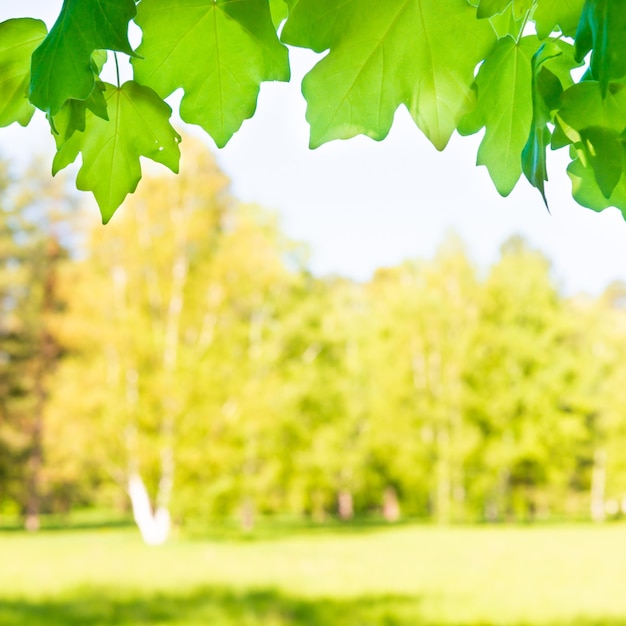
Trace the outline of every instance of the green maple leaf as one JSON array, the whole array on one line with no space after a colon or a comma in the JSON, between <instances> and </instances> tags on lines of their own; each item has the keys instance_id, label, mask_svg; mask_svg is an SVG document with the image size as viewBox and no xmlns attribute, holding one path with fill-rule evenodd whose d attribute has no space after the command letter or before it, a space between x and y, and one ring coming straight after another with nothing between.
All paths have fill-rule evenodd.
<instances>
[{"instance_id":1,"label":"green maple leaf","mask_svg":"<svg viewBox=\"0 0 626 626\"><path fill-rule=\"evenodd\" d=\"M564 90L572 84L570 70L577 65L573 53L573 47L566 42L550 40L542 45L532 58L532 92L533 114L530 136L522 152L522 170L529 182L539 190L546 205L544 183L548 180L546 162L546 150L551 140L551 134L547 124L554 122L554 113L560 106L560 97Z\"/></svg>"},{"instance_id":2,"label":"green maple leaf","mask_svg":"<svg viewBox=\"0 0 626 626\"><path fill-rule=\"evenodd\" d=\"M563 93L557 117L562 134L572 143L583 166L594 173L597 186L606 199L610 199L623 174L624 164L622 138L626 129L626 85L611 82L604 98L601 85L595 81L587 81L572 86Z\"/></svg>"},{"instance_id":3,"label":"green maple leaf","mask_svg":"<svg viewBox=\"0 0 626 626\"><path fill-rule=\"evenodd\" d=\"M76 131L84 132L86 126L86 117L87 111L91 111L95 115L104 120L109 120L105 96L106 84L98 80L88 99L82 100L70 99L66 101L61 109L55 117L48 116L58 150Z\"/></svg>"},{"instance_id":4,"label":"green maple leaf","mask_svg":"<svg viewBox=\"0 0 626 626\"><path fill-rule=\"evenodd\" d=\"M582 149L584 150L587 162L594 172L597 184L605 198L610 198L622 175L624 162L624 152L620 134L611 128L589 126L580 131Z\"/></svg>"},{"instance_id":5,"label":"green maple leaf","mask_svg":"<svg viewBox=\"0 0 626 626\"><path fill-rule=\"evenodd\" d=\"M28 90L30 79L30 73L31 55L47 35L47 29L43 21L28 18L6 20L0 24L0 126L7 126L15 122L25 127L30 121L35 109L28 99Z\"/></svg>"},{"instance_id":6,"label":"green maple leaf","mask_svg":"<svg viewBox=\"0 0 626 626\"><path fill-rule=\"evenodd\" d=\"M495 45L496 36L487 20L476 20L475 10L463 0L389 0L367 3L356 0L295 0L290 6L289 17L282 32L282 41L319 52L331 50L307 75L303 82L303 92L307 101L307 118L311 127L311 148L334 139L345 139L361 133L380 141L388 134L397 108L402 104L406 105L417 124L439 150L445 147L459 120L471 105L474 68Z\"/></svg>"},{"instance_id":7,"label":"green maple leaf","mask_svg":"<svg viewBox=\"0 0 626 626\"><path fill-rule=\"evenodd\" d=\"M541 44L535 36L525 37L518 43L508 36L499 40L496 49L489 55L481 66L476 79L476 108L462 120L458 130L463 134L473 134L485 126L485 134L478 150L477 164L486 166L499 193L505 197L511 192L522 173L521 153L529 137L533 113L532 92L532 57Z\"/></svg>"},{"instance_id":8,"label":"green maple leaf","mask_svg":"<svg viewBox=\"0 0 626 626\"><path fill-rule=\"evenodd\" d=\"M129 81L120 88L106 83L104 95L110 120L106 121L91 111L86 112L85 131L75 133L63 143L54 158L53 167L54 174L74 161L80 152L82 156L82 164L77 177L77 188L93 192L100 208L104 224L108 222L127 194L134 192L141 177L140 156L144 156L165 165L177 174L180 155L179 146L180 137L169 123L171 109L152 90L133 81Z\"/></svg>"},{"instance_id":9,"label":"green maple leaf","mask_svg":"<svg viewBox=\"0 0 626 626\"><path fill-rule=\"evenodd\" d=\"M503 13L506 8L511 5L513 0L480 0L478 5L477 14L477 18L482 19L486 18Z\"/></svg>"},{"instance_id":10,"label":"green maple leaf","mask_svg":"<svg viewBox=\"0 0 626 626\"><path fill-rule=\"evenodd\" d=\"M513 0L513 4L514 14L517 19L521 19L525 16L529 14L532 8L535 3L535 0Z\"/></svg>"},{"instance_id":11,"label":"green maple leaf","mask_svg":"<svg viewBox=\"0 0 626 626\"><path fill-rule=\"evenodd\" d=\"M278 40L273 24L267 0L218 0L211 2L204 0L187 0L182 11L179 0L152 0L139 4L136 22L143 30L143 41L137 52L144 57L133 59L136 81L153 88L163 99L180 87L185 91L180 106L180 117L187 122L200 125L211 135L219 147L224 146L245 120L254 114L261 81L289 79L288 51Z\"/></svg>"},{"instance_id":12,"label":"green maple leaf","mask_svg":"<svg viewBox=\"0 0 626 626\"><path fill-rule=\"evenodd\" d=\"M96 77L93 70L92 57L95 50L104 49L119 51L134 55L128 39L128 23L136 14L135 0L64 0L59 17L48 35L32 55L30 100L36 106L50 115L55 116L69 98L81 100L88 98L94 88Z\"/></svg>"},{"instance_id":13,"label":"green maple leaf","mask_svg":"<svg viewBox=\"0 0 626 626\"><path fill-rule=\"evenodd\" d=\"M510 6L512 9L512 13L515 19L519 20L524 17L533 5L533 0L480 0L478 5L477 16L480 19L489 18L501 14Z\"/></svg>"},{"instance_id":14,"label":"green maple leaf","mask_svg":"<svg viewBox=\"0 0 626 626\"><path fill-rule=\"evenodd\" d=\"M609 81L626 76L626 48L624 44L626 37L626 3L615 0L586 0L576 34L576 55L578 60L582 61L587 53L592 50L590 66L592 77L599 82L604 95Z\"/></svg>"},{"instance_id":15,"label":"green maple leaf","mask_svg":"<svg viewBox=\"0 0 626 626\"><path fill-rule=\"evenodd\" d=\"M560 95L562 88L558 78L545 67L533 68L533 120L531 126L531 131L527 142L522 152L522 170L529 182L539 190L547 208L548 204L545 195L545 183L548 179L546 160L546 151L551 139L551 134L547 125L552 119L551 110L547 103L550 98Z\"/></svg>"},{"instance_id":16,"label":"green maple leaf","mask_svg":"<svg viewBox=\"0 0 626 626\"><path fill-rule=\"evenodd\" d=\"M86 127L86 115L87 109L104 120L108 120L107 104L104 95L106 88L104 83L97 80L93 90L86 100L69 99L65 102L60 110L55 116L47 115L58 150L76 131L84 131ZM99 75L107 59L107 51L99 50L92 54L92 68L95 76Z\"/></svg>"},{"instance_id":17,"label":"green maple leaf","mask_svg":"<svg viewBox=\"0 0 626 626\"><path fill-rule=\"evenodd\" d=\"M287 18L288 14L288 6L285 0L269 0L269 5L273 23L275 28L276 28Z\"/></svg>"},{"instance_id":18,"label":"green maple leaf","mask_svg":"<svg viewBox=\"0 0 626 626\"><path fill-rule=\"evenodd\" d=\"M626 219L626 176L622 175L608 198L604 195L597 182L595 172L590 166L586 167L581 159L577 158L569 164L567 171L572 183L572 194L577 203L583 206L599 212L610 207L615 207L619 209Z\"/></svg>"},{"instance_id":19,"label":"green maple leaf","mask_svg":"<svg viewBox=\"0 0 626 626\"><path fill-rule=\"evenodd\" d=\"M580 20L582 10L585 0L541 0L537 5L533 15L537 30L537 34L541 39L545 39L558 27L565 36L572 37L576 34L577 27Z\"/></svg>"},{"instance_id":20,"label":"green maple leaf","mask_svg":"<svg viewBox=\"0 0 626 626\"><path fill-rule=\"evenodd\" d=\"M521 36L521 32L525 24L525 19L520 19L515 16L513 3L512 3L505 9L504 13L496 14L488 18L489 22L499 38L509 35L517 40Z\"/></svg>"}]
</instances>

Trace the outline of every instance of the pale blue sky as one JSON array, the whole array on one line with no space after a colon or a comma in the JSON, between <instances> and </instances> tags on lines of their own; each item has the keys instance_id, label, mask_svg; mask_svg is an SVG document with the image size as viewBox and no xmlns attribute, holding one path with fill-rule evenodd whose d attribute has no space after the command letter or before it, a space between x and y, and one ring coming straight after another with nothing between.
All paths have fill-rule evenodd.
<instances>
[{"instance_id":1,"label":"pale blue sky","mask_svg":"<svg viewBox=\"0 0 626 626\"><path fill-rule=\"evenodd\" d=\"M311 244L313 270L322 273L337 272L364 280L378 266L395 264L408 257L431 256L447 232L454 231L466 241L471 257L483 268L496 259L501 243L512 234L522 234L552 260L556 282L568 293L583 290L598 294L612 279L626 280L626 223L614 208L598 214L580 207L571 199L569 180L565 174L566 153L552 154L548 192L552 215L548 214L538 193L522 179L509 198L501 198L492 186L485 168L474 166L478 139L454 137L445 152L439 154L415 127L405 110L399 110L390 137L379 143L363 138L334 143L309 151L305 107L298 80L313 61L314 55L296 49L292 55L294 79L291 84L266 84L262 88L256 117L246 122L227 147L218 152L209 139L220 163L233 182L233 193L243 201L257 202L280 213L287 234ZM0 130L0 151L6 156L23 159L25 154L52 150L53 144L41 115L32 128L13 127ZM19 3L1 3L0 20L20 16L34 16L52 20L62 3L58 1L24 0Z\"/></svg>"}]
</instances>

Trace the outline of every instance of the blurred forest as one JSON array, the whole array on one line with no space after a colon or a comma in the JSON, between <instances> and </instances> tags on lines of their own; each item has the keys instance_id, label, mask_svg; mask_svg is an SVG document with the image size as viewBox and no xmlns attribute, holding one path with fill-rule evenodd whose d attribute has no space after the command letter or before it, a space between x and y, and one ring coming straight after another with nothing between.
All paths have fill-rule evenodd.
<instances>
[{"instance_id":1,"label":"blurred forest","mask_svg":"<svg viewBox=\"0 0 626 626\"><path fill-rule=\"evenodd\" d=\"M37 165L16 181L3 170L0 198L0 518L21 515L28 528L37 528L40 514L90 508L130 511L130 506L168 513L176 524L201 524L233 515L250 528L258 515L297 515L318 521L364 515L429 519L442 523L604 518L626 510L626 286L610 285L600 297L563 297L553 281L548 260L517 237L504 243L499 261L484 276L476 270L459 240L449 237L433 260L415 260L380 270L365 284L338 277L315 277L307 268L307 249L283 235L275 216L258 207L239 204L229 193L229 182L206 150L186 139L182 175L147 178L108 227L90 226L79 200Z\"/></svg>"}]
</instances>

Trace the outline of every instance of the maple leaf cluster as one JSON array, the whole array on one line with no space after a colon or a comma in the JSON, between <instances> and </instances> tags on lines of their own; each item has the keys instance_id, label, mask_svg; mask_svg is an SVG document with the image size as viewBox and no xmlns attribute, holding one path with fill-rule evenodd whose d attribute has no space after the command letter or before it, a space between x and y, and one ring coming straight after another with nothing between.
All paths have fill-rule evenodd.
<instances>
[{"instance_id":1,"label":"maple leaf cluster","mask_svg":"<svg viewBox=\"0 0 626 626\"><path fill-rule=\"evenodd\" d=\"M361 134L380 141L389 133L397 108L405 105L415 122L437 149L444 149L453 133L472 134L485 128L476 163L486 166L498 192L507 196L523 174L546 200L547 149L569 148L572 159L568 169L576 202L599 211L613 205L626 213L624 134L626 130L626 47L626 6L618 0L384 0L219 0L109 0L66 0L50 33L42 21L28 17L0 23L0 125L28 124L36 107L46 113L57 145L53 173L83 156L76 187L93 192L106 222L141 179L140 155L178 170L180 136L170 124L171 108L164 100L181 88L180 119L201 126L221 148L255 111L261 82L290 80L288 44L326 53L303 79L311 147ZM134 79L120 86L99 79L108 51L130 56ZM142 41L135 51L128 41L131 20L142 30Z\"/></svg>"}]
</instances>

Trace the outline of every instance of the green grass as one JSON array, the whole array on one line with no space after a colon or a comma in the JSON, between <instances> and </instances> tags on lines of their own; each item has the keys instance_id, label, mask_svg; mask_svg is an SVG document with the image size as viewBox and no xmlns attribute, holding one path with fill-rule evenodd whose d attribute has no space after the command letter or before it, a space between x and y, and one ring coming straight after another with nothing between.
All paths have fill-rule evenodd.
<instances>
[{"instance_id":1,"label":"green grass","mask_svg":"<svg viewBox=\"0 0 626 626\"><path fill-rule=\"evenodd\" d=\"M580 526L439 528L423 526L305 529L283 534L267 532L248 540L234 536L207 539L177 538L161 549L143 546L134 529L120 528L45 531L31 536L16 531L0 533L0 626L133 626L140 625L187 626L205 625L218 626L501 626L626 626L626 525L611 525L603 527Z\"/></svg>"}]
</instances>

